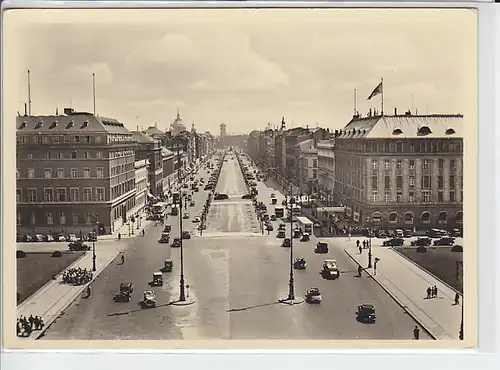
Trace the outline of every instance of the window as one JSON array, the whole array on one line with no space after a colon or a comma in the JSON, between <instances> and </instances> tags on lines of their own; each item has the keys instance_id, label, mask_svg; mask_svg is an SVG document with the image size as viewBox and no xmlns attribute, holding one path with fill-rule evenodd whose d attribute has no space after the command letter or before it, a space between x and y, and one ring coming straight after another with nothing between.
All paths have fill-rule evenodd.
<instances>
[{"instance_id":1,"label":"window","mask_svg":"<svg viewBox=\"0 0 500 370\"><path fill-rule=\"evenodd\" d=\"M54 144L59 144L60 142L60 137L54 137L53 136L52 141Z\"/></svg>"},{"instance_id":2,"label":"window","mask_svg":"<svg viewBox=\"0 0 500 370\"><path fill-rule=\"evenodd\" d=\"M37 144L38 142L38 137L37 136L33 136L32 138L32 142L33 144Z\"/></svg>"},{"instance_id":3,"label":"window","mask_svg":"<svg viewBox=\"0 0 500 370\"><path fill-rule=\"evenodd\" d=\"M66 224L66 217L64 213L65 212L61 212L59 216L59 223L63 225Z\"/></svg>"},{"instance_id":4,"label":"window","mask_svg":"<svg viewBox=\"0 0 500 370\"><path fill-rule=\"evenodd\" d=\"M101 143L101 136L96 136L95 139L95 143Z\"/></svg>"},{"instance_id":5,"label":"window","mask_svg":"<svg viewBox=\"0 0 500 370\"><path fill-rule=\"evenodd\" d=\"M33 160L33 154L32 153L28 153L27 158L31 160L32 158Z\"/></svg>"},{"instance_id":6,"label":"window","mask_svg":"<svg viewBox=\"0 0 500 370\"><path fill-rule=\"evenodd\" d=\"M378 178L375 174L375 176L372 176L372 189L377 189L378 187Z\"/></svg>"},{"instance_id":7,"label":"window","mask_svg":"<svg viewBox=\"0 0 500 370\"><path fill-rule=\"evenodd\" d=\"M415 162L414 160L410 160L409 163L409 168L410 170L414 170L415 168Z\"/></svg>"},{"instance_id":8,"label":"window","mask_svg":"<svg viewBox=\"0 0 500 370\"><path fill-rule=\"evenodd\" d=\"M389 160L385 160L384 162L384 166L385 170L389 170L390 168L390 162Z\"/></svg>"},{"instance_id":9,"label":"window","mask_svg":"<svg viewBox=\"0 0 500 370\"><path fill-rule=\"evenodd\" d=\"M16 219L16 221L17 225L21 225L22 221L21 217L21 213L19 212L17 212Z\"/></svg>"},{"instance_id":10,"label":"window","mask_svg":"<svg viewBox=\"0 0 500 370\"><path fill-rule=\"evenodd\" d=\"M384 195L384 198L385 202L389 202L390 200L390 194L387 190Z\"/></svg>"},{"instance_id":11,"label":"window","mask_svg":"<svg viewBox=\"0 0 500 370\"><path fill-rule=\"evenodd\" d=\"M90 156L89 152L84 152L84 159L89 159L90 157Z\"/></svg>"},{"instance_id":12,"label":"window","mask_svg":"<svg viewBox=\"0 0 500 370\"><path fill-rule=\"evenodd\" d=\"M32 225L36 225L36 219L35 212L32 212L31 215L31 217L30 221Z\"/></svg>"},{"instance_id":13,"label":"window","mask_svg":"<svg viewBox=\"0 0 500 370\"><path fill-rule=\"evenodd\" d=\"M414 196L414 192L409 192L409 202L413 202L415 201Z\"/></svg>"},{"instance_id":14,"label":"window","mask_svg":"<svg viewBox=\"0 0 500 370\"><path fill-rule=\"evenodd\" d=\"M53 223L53 218L52 213L48 212L46 215L47 220L47 224L50 225L54 224Z\"/></svg>"},{"instance_id":15,"label":"window","mask_svg":"<svg viewBox=\"0 0 500 370\"><path fill-rule=\"evenodd\" d=\"M438 177L438 188L441 189L443 188L443 177L444 176L440 175Z\"/></svg>"},{"instance_id":16,"label":"window","mask_svg":"<svg viewBox=\"0 0 500 370\"><path fill-rule=\"evenodd\" d=\"M37 202L37 189L35 188L28 188L27 190L28 202Z\"/></svg>"},{"instance_id":17,"label":"window","mask_svg":"<svg viewBox=\"0 0 500 370\"><path fill-rule=\"evenodd\" d=\"M52 178L52 173L51 169L45 169L44 174L45 172L45 178Z\"/></svg>"},{"instance_id":18,"label":"window","mask_svg":"<svg viewBox=\"0 0 500 370\"><path fill-rule=\"evenodd\" d=\"M63 168L59 168L58 170L57 168L57 178L64 178L64 170Z\"/></svg>"},{"instance_id":19,"label":"window","mask_svg":"<svg viewBox=\"0 0 500 370\"><path fill-rule=\"evenodd\" d=\"M91 140L90 136L85 136L85 141L86 143L90 143L91 141Z\"/></svg>"},{"instance_id":20,"label":"window","mask_svg":"<svg viewBox=\"0 0 500 370\"><path fill-rule=\"evenodd\" d=\"M390 189L390 178L387 174L385 177L384 183L385 181L385 189Z\"/></svg>"},{"instance_id":21,"label":"window","mask_svg":"<svg viewBox=\"0 0 500 370\"><path fill-rule=\"evenodd\" d=\"M401 191L398 191L396 195L396 198L397 202L402 202L403 200L403 195Z\"/></svg>"},{"instance_id":22,"label":"window","mask_svg":"<svg viewBox=\"0 0 500 370\"><path fill-rule=\"evenodd\" d=\"M318 166L318 162L315 158L313 161L313 168L317 168Z\"/></svg>"},{"instance_id":23,"label":"window","mask_svg":"<svg viewBox=\"0 0 500 370\"><path fill-rule=\"evenodd\" d=\"M86 214L86 223L88 224L92 224L93 220L94 222L94 217L92 213L88 212Z\"/></svg>"},{"instance_id":24,"label":"window","mask_svg":"<svg viewBox=\"0 0 500 370\"><path fill-rule=\"evenodd\" d=\"M449 180L449 184L450 188L454 188L455 186L455 176L450 176Z\"/></svg>"},{"instance_id":25,"label":"window","mask_svg":"<svg viewBox=\"0 0 500 370\"><path fill-rule=\"evenodd\" d=\"M74 139L75 143L80 143L80 137L79 136L75 136Z\"/></svg>"},{"instance_id":26,"label":"window","mask_svg":"<svg viewBox=\"0 0 500 370\"><path fill-rule=\"evenodd\" d=\"M21 202L22 200L22 190L20 189L16 189L16 202Z\"/></svg>"},{"instance_id":27,"label":"window","mask_svg":"<svg viewBox=\"0 0 500 370\"><path fill-rule=\"evenodd\" d=\"M16 179L19 179L20 177L20 172L19 168L16 168Z\"/></svg>"},{"instance_id":28,"label":"window","mask_svg":"<svg viewBox=\"0 0 500 370\"><path fill-rule=\"evenodd\" d=\"M104 188L97 188L96 191L96 195L97 201L104 201L105 199L105 195Z\"/></svg>"},{"instance_id":29,"label":"window","mask_svg":"<svg viewBox=\"0 0 500 370\"><path fill-rule=\"evenodd\" d=\"M451 170L455 170L456 168L456 161L454 160L450 160L450 168Z\"/></svg>"},{"instance_id":30,"label":"window","mask_svg":"<svg viewBox=\"0 0 500 370\"><path fill-rule=\"evenodd\" d=\"M48 137L46 136L42 136L42 142L45 144L49 143L48 142Z\"/></svg>"},{"instance_id":31,"label":"window","mask_svg":"<svg viewBox=\"0 0 500 370\"><path fill-rule=\"evenodd\" d=\"M401 189L403 186L403 176L397 176L396 181L396 185L398 189Z\"/></svg>"},{"instance_id":32,"label":"window","mask_svg":"<svg viewBox=\"0 0 500 370\"><path fill-rule=\"evenodd\" d=\"M409 179L409 187L411 188L415 187L415 178L412 176L410 176Z\"/></svg>"},{"instance_id":33,"label":"window","mask_svg":"<svg viewBox=\"0 0 500 370\"><path fill-rule=\"evenodd\" d=\"M429 160L425 159L423 161L423 167L424 169L428 169L429 167Z\"/></svg>"},{"instance_id":34,"label":"window","mask_svg":"<svg viewBox=\"0 0 500 370\"><path fill-rule=\"evenodd\" d=\"M79 200L79 189L77 188L70 188L70 200L74 202L78 202Z\"/></svg>"},{"instance_id":35,"label":"window","mask_svg":"<svg viewBox=\"0 0 500 370\"><path fill-rule=\"evenodd\" d=\"M402 168L402 160L397 160L396 163L396 168L399 170L403 169Z\"/></svg>"},{"instance_id":36,"label":"window","mask_svg":"<svg viewBox=\"0 0 500 370\"><path fill-rule=\"evenodd\" d=\"M426 202L430 202L430 192L426 191L424 192L423 193L423 201Z\"/></svg>"},{"instance_id":37,"label":"window","mask_svg":"<svg viewBox=\"0 0 500 370\"><path fill-rule=\"evenodd\" d=\"M97 152L96 154L96 158L101 159L102 159L102 152Z\"/></svg>"},{"instance_id":38,"label":"window","mask_svg":"<svg viewBox=\"0 0 500 370\"><path fill-rule=\"evenodd\" d=\"M452 202L456 201L455 196L455 191L450 191L449 194L450 201Z\"/></svg>"},{"instance_id":39,"label":"window","mask_svg":"<svg viewBox=\"0 0 500 370\"><path fill-rule=\"evenodd\" d=\"M76 168L72 168L71 171L71 178L77 178L78 176L78 169Z\"/></svg>"},{"instance_id":40,"label":"window","mask_svg":"<svg viewBox=\"0 0 500 370\"><path fill-rule=\"evenodd\" d=\"M35 169L33 168L28 168L28 179L34 179L35 177Z\"/></svg>"},{"instance_id":41,"label":"window","mask_svg":"<svg viewBox=\"0 0 500 370\"><path fill-rule=\"evenodd\" d=\"M443 202L443 191L438 191L438 202Z\"/></svg>"},{"instance_id":42,"label":"window","mask_svg":"<svg viewBox=\"0 0 500 370\"><path fill-rule=\"evenodd\" d=\"M439 159L438 162L438 166L439 170L443 170L444 166L444 161L443 159Z\"/></svg>"},{"instance_id":43,"label":"window","mask_svg":"<svg viewBox=\"0 0 500 370\"><path fill-rule=\"evenodd\" d=\"M45 154L46 159L51 159L51 152L46 152L46 156Z\"/></svg>"},{"instance_id":44,"label":"window","mask_svg":"<svg viewBox=\"0 0 500 370\"><path fill-rule=\"evenodd\" d=\"M70 143L70 137L67 135L65 135L64 138L64 143Z\"/></svg>"},{"instance_id":45,"label":"window","mask_svg":"<svg viewBox=\"0 0 500 370\"><path fill-rule=\"evenodd\" d=\"M65 202L67 201L66 194L66 189L64 188L58 188L57 191L57 201L61 202Z\"/></svg>"},{"instance_id":46,"label":"window","mask_svg":"<svg viewBox=\"0 0 500 370\"><path fill-rule=\"evenodd\" d=\"M53 200L53 189L51 188L45 188L44 191L44 196L45 202L52 202Z\"/></svg>"},{"instance_id":47,"label":"window","mask_svg":"<svg viewBox=\"0 0 500 370\"><path fill-rule=\"evenodd\" d=\"M78 224L79 222L79 214L74 212L72 214L72 220L73 224Z\"/></svg>"},{"instance_id":48,"label":"window","mask_svg":"<svg viewBox=\"0 0 500 370\"><path fill-rule=\"evenodd\" d=\"M372 201L374 202L378 202L378 192L372 192Z\"/></svg>"},{"instance_id":49,"label":"window","mask_svg":"<svg viewBox=\"0 0 500 370\"><path fill-rule=\"evenodd\" d=\"M87 202L91 201L92 199L92 189L90 188L84 188L83 191L83 200Z\"/></svg>"},{"instance_id":50,"label":"window","mask_svg":"<svg viewBox=\"0 0 500 370\"><path fill-rule=\"evenodd\" d=\"M90 168L84 168L84 178L88 178L92 177L90 175Z\"/></svg>"},{"instance_id":51,"label":"window","mask_svg":"<svg viewBox=\"0 0 500 370\"><path fill-rule=\"evenodd\" d=\"M422 188L426 188L426 189L430 188L431 183L430 185L431 179L430 181L430 176L426 175L427 176L422 176Z\"/></svg>"},{"instance_id":52,"label":"window","mask_svg":"<svg viewBox=\"0 0 500 370\"><path fill-rule=\"evenodd\" d=\"M104 176L104 168L97 168L97 178L103 178Z\"/></svg>"}]
</instances>

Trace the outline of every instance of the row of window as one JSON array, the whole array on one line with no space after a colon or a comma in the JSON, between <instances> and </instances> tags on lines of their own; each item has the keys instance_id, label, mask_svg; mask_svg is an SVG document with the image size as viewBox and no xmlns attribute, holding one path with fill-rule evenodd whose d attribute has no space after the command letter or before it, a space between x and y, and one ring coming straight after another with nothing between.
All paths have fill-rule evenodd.
<instances>
[{"instance_id":1,"label":"row of window","mask_svg":"<svg viewBox=\"0 0 500 370\"><path fill-rule=\"evenodd\" d=\"M135 179L131 179L127 181L117 185L111 187L111 193L112 199L114 199L121 196L122 195L127 193L135 188Z\"/></svg>"},{"instance_id":2,"label":"row of window","mask_svg":"<svg viewBox=\"0 0 500 370\"><path fill-rule=\"evenodd\" d=\"M131 162L133 163L129 163L113 166L110 168L111 172L111 176L115 176L120 174L123 173L129 172L135 170L135 163Z\"/></svg>"},{"instance_id":3,"label":"row of window","mask_svg":"<svg viewBox=\"0 0 500 370\"><path fill-rule=\"evenodd\" d=\"M427 190L428 191L422 191L422 196L421 201L426 202L432 202L432 192ZM411 190L408 194L408 202L412 203L417 201L415 192ZM456 201L456 194L454 190L448 191L449 201L452 202ZM372 191L372 202L379 202L379 195L378 191ZM384 197L384 202L391 202L391 192L385 190ZM403 202L403 191L398 191L396 195L396 202ZM438 191L437 194L438 195L437 200L439 203L444 201L444 191ZM461 195L463 198L463 191Z\"/></svg>"},{"instance_id":4,"label":"row of window","mask_svg":"<svg viewBox=\"0 0 500 370\"><path fill-rule=\"evenodd\" d=\"M422 169L430 169L430 167L432 160L428 159L422 159ZM391 161L387 158L383 163L385 170L391 170ZM452 171L456 169L456 164L457 166L456 160L452 159L449 162L449 167ZM444 159L438 159L438 169L443 171L444 167L444 163L445 163ZM372 170L377 170L379 165L379 160L372 160ZM411 170L415 169L415 160L408 160L408 168ZM396 169L401 170L403 167L403 160L396 160Z\"/></svg>"},{"instance_id":5,"label":"row of window","mask_svg":"<svg viewBox=\"0 0 500 370\"><path fill-rule=\"evenodd\" d=\"M60 168L56 169L54 174L53 169L49 168L44 168L44 178L49 179L53 178L57 178L62 179L67 178L67 174L65 168ZM71 178L81 178L81 169L77 168L71 168L69 174ZM33 179L37 178L35 168L28 168L27 177L29 179ZM96 167L96 178L104 178L104 167ZM85 167L87 168L83 168L83 178L91 178L92 176L91 168ZM21 174L19 168L16 171L16 178L20 178Z\"/></svg>"},{"instance_id":6,"label":"row of window","mask_svg":"<svg viewBox=\"0 0 500 370\"><path fill-rule=\"evenodd\" d=\"M66 225L68 222L68 216L70 217L70 222L74 225L80 224L80 214L77 212L72 212L72 213L67 216L64 212L55 213L49 212L45 212L45 220L47 225L55 225L53 224ZM84 219L86 224L99 223L99 214L95 213L87 212ZM35 212L32 212L29 220L29 224L33 225L37 225L37 221L36 217ZM17 212L17 225L22 225L24 220L22 218L21 212Z\"/></svg>"},{"instance_id":7,"label":"row of window","mask_svg":"<svg viewBox=\"0 0 500 370\"><path fill-rule=\"evenodd\" d=\"M421 187L424 189L431 189L431 182L432 178L431 175L422 175L421 178ZM391 189L391 180L389 175L384 175L384 189ZM448 179L449 188L451 189L455 188L456 184L456 177L452 174ZM411 173L408 179L408 184L410 188L415 188L415 175ZM396 178L396 188L401 189L403 188L403 176L399 175ZM438 184L438 189L444 189L444 176L440 175L437 176ZM372 189L378 189L378 175L372 175ZM461 184L463 188L463 181Z\"/></svg>"},{"instance_id":8,"label":"row of window","mask_svg":"<svg viewBox=\"0 0 500 370\"><path fill-rule=\"evenodd\" d=\"M75 143L77 144L81 143L90 144L92 143L99 144L103 142L103 138L99 135L95 136L90 136L88 135L84 136L74 135L76 136L68 135L59 136L39 135L34 135L32 136L17 136L17 143L21 143L26 144L26 143L39 144L58 144L62 142L67 144L71 143Z\"/></svg>"},{"instance_id":9,"label":"row of window","mask_svg":"<svg viewBox=\"0 0 500 370\"><path fill-rule=\"evenodd\" d=\"M440 211L437 217L438 223L447 223L450 217L446 211ZM430 223L432 218L432 214L428 211L423 211L420 216L420 221L423 223ZM409 211L404 214L403 218L404 223L409 224L413 224L415 217L413 212ZM388 219L389 223L398 223L400 218L399 214L396 212L389 212ZM459 223L463 222L463 211L458 211L451 217L454 217L455 221ZM374 212L371 217L372 221L382 220L382 214L379 212Z\"/></svg>"},{"instance_id":10,"label":"row of window","mask_svg":"<svg viewBox=\"0 0 500 370\"><path fill-rule=\"evenodd\" d=\"M372 153L446 153L444 152L461 153L463 150L463 143L455 140L443 140L439 141L435 140L431 141L418 139L418 142L402 142L390 140L369 142L357 140L340 139L336 141L335 148L340 149L356 150L358 151Z\"/></svg>"},{"instance_id":11,"label":"row of window","mask_svg":"<svg viewBox=\"0 0 500 370\"><path fill-rule=\"evenodd\" d=\"M37 156L33 156L33 153L28 152L26 155L26 159L30 160L37 159L49 159L47 160L56 159L60 160L63 159L103 159L103 152L99 151L95 152L96 153L87 151L83 152L74 151L70 152L68 156L65 156L64 152L56 152L56 153L48 151L49 152L45 152L44 157L38 158Z\"/></svg>"},{"instance_id":12,"label":"row of window","mask_svg":"<svg viewBox=\"0 0 500 370\"><path fill-rule=\"evenodd\" d=\"M68 188L43 188L43 199L38 199L38 193L36 188L27 188L24 195L22 189L16 189L16 202L25 202L36 203L40 201L45 202L78 202L105 201L105 187L99 187L94 189L90 187L85 187L81 189L76 187L75 188L71 187L68 192Z\"/></svg>"}]
</instances>

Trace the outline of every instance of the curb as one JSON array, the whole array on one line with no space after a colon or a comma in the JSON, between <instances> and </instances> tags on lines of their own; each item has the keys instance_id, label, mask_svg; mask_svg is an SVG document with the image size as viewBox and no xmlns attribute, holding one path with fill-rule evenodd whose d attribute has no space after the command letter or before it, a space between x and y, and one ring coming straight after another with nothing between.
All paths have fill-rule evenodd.
<instances>
[{"instance_id":1,"label":"curb","mask_svg":"<svg viewBox=\"0 0 500 370\"><path fill-rule=\"evenodd\" d=\"M410 310L391 292L380 282L374 277L372 273L363 267L344 247L344 251L355 263L363 268L363 271L368 274L370 278L378 284L397 304L420 325L431 338L438 341L438 337L435 336L430 329L428 329L426 325L422 324L419 318Z\"/></svg>"},{"instance_id":2,"label":"curb","mask_svg":"<svg viewBox=\"0 0 500 370\"><path fill-rule=\"evenodd\" d=\"M436 276L432 273L421 266L417 263L395 249L391 247L389 249L396 253L400 256L402 257L413 264L413 265L422 270L430 275L438 281L460 295L462 298L463 294L464 293L462 293L438 277Z\"/></svg>"},{"instance_id":3,"label":"curb","mask_svg":"<svg viewBox=\"0 0 500 370\"><path fill-rule=\"evenodd\" d=\"M27 338L33 340L38 340L44 333L60 316L63 311L73 303L76 299L83 291L87 286L91 284L116 258L121 252L117 252L115 256L106 263L99 273L95 274L90 282L86 284L81 286L81 289L76 290L76 293L72 299L68 300L68 302L63 305L61 309L58 310L58 314L52 316L53 318L48 321L44 326L42 330L37 332L37 335Z\"/></svg>"}]
</instances>

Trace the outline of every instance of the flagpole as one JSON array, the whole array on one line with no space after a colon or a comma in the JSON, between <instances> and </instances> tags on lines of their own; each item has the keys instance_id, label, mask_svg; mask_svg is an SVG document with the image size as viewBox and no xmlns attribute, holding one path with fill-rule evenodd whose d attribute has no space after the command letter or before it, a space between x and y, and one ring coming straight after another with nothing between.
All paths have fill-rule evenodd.
<instances>
[{"instance_id":1,"label":"flagpole","mask_svg":"<svg viewBox=\"0 0 500 370\"><path fill-rule=\"evenodd\" d=\"M356 92L357 92L355 88L354 90L354 115L356 115L357 108L356 104L357 106L356 102L357 104L356 99Z\"/></svg>"},{"instance_id":2,"label":"flagpole","mask_svg":"<svg viewBox=\"0 0 500 370\"><path fill-rule=\"evenodd\" d=\"M381 94L381 115L385 114L384 113L384 93L383 78L381 80L382 91Z\"/></svg>"}]
</instances>

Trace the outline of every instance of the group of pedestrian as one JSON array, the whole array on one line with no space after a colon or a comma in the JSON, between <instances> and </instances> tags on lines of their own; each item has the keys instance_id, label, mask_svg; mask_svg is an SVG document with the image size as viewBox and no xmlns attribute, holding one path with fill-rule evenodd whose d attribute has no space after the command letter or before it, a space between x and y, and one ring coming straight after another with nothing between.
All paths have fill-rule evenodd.
<instances>
[{"instance_id":1,"label":"group of pedestrian","mask_svg":"<svg viewBox=\"0 0 500 370\"><path fill-rule=\"evenodd\" d=\"M66 284L77 285L77 286L86 284L92 280L93 274L92 270L85 268L83 269L79 267L77 268L71 268L67 270L63 273L62 281Z\"/></svg>"},{"instance_id":2,"label":"group of pedestrian","mask_svg":"<svg viewBox=\"0 0 500 370\"><path fill-rule=\"evenodd\" d=\"M27 317L23 316L17 319L16 330L17 328L17 336L30 336L34 330L42 330L45 324L42 317L38 316L33 317L31 314L28 319Z\"/></svg>"},{"instance_id":3,"label":"group of pedestrian","mask_svg":"<svg viewBox=\"0 0 500 370\"><path fill-rule=\"evenodd\" d=\"M427 293L427 299L436 298L438 293L438 289L436 285L435 285L431 287L428 287L426 291Z\"/></svg>"},{"instance_id":4,"label":"group of pedestrian","mask_svg":"<svg viewBox=\"0 0 500 370\"><path fill-rule=\"evenodd\" d=\"M359 239L356 242L357 247L359 251L359 254L362 254L362 252L364 249L368 249L371 243L371 241L367 240L363 240L361 243Z\"/></svg>"}]
</instances>

